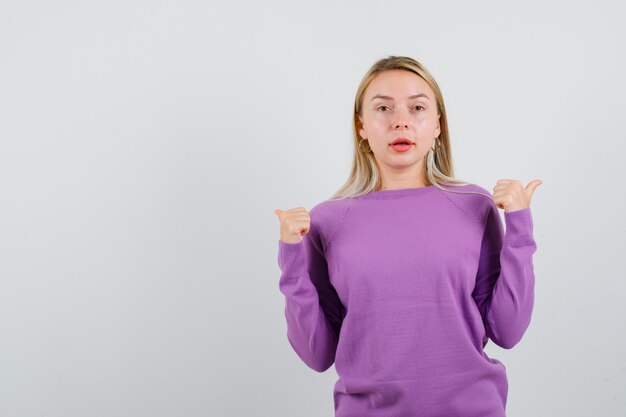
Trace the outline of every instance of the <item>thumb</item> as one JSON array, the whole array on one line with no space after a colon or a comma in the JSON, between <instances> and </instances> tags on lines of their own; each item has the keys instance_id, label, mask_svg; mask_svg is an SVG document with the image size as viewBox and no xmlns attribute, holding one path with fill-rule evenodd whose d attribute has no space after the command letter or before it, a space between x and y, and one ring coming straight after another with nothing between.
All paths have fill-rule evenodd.
<instances>
[{"instance_id":1,"label":"thumb","mask_svg":"<svg viewBox=\"0 0 626 417\"><path fill-rule=\"evenodd\" d=\"M274 210L274 213L278 216L279 220L282 216L283 210L281 210L277 208L277 209Z\"/></svg>"},{"instance_id":2,"label":"thumb","mask_svg":"<svg viewBox=\"0 0 626 417\"><path fill-rule=\"evenodd\" d=\"M526 187L525 190L530 192L529 196L530 195L531 197L532 195L538 186L542 184L542 180L539 179L531 181Z\"/></svg>"}]
</instances>

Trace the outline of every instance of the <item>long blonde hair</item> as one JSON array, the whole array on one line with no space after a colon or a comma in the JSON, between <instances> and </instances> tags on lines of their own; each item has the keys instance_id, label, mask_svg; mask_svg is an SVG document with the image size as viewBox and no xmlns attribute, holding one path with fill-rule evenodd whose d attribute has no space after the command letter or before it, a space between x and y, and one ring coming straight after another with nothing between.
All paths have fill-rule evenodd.
<instances>
[{"instance_id":1,"label":"long blonde hair","mask_svg":"<svg viewBox=\"0 0 626 417\"><path fill-rule=\"evenodd\" d=\"M463 193L477 193L472 191L455 191L443 188L443 185L457 186L464 185L472 185L470 183L454 178L449 134L446 112L442 94L436 81L423 65L410 57L402 56L391 56L379 60L370 68L362 79L358 87L354 103L353 132L354 157L349 177L341 188L332 195L330 199L340 199L359 196L374 191L380 190L381 184L381 178L379 170L372 152L364 153L360 151L359 142L361 138L358 133L358 118L362 117L363 105L363 97L366 89L374 78L382 72L396 69L409 71L416 74L426 81L434 93L437 105L437 111L440 118L440 135L438 139L439 145L436 152L431 148L426 155L426 162L424 166L424 176L427 180L427 185L433 185L445 191Z\"/></svg>"}]
</instances>

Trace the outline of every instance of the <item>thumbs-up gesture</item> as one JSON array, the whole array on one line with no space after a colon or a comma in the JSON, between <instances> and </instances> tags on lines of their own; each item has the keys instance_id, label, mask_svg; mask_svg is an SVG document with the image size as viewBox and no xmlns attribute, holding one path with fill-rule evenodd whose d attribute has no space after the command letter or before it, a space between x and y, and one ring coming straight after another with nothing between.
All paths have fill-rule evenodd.
<instances>
[{"instance_id":1,"label":"thumbs-up gesture","mask_svg":"<svg viewBox=\"0 0 626 417\"><path fill-rule=\"evenodd\" d=\"M280 240L281 240L287 243L299 243L304 235L307 234L310 229L310 216L308 211L303 207L298 207L284 211L276 208L274 211L277 215L280 222Z\"/></svg>"},{"instance_id":2,"label":"thumbs-up gesture","mask_svg":"<svg viewBox=\"0 0 626 417\"><path fill-rule=\"evenodd\" d=\"M498 208L503 208L505 212L510 212L520 210L529 207L532 195L537 187L542 184L542 180L538 179L531 181L525 188L521 181L508 179L499 179L493 190L493 200Z\"/></svg>"}]
</instances>

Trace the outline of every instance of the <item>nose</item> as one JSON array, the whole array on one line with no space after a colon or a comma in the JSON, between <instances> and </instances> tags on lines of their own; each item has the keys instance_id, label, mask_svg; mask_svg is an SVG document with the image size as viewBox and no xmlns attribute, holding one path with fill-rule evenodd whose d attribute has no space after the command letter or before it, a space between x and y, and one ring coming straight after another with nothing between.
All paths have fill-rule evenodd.
<instances>
[{"instance_id":1,"label":"nose","mask_svg":"<svg viewBox=\"0 0 626 417\"><path fill-rule=\"evenodd\" d=\"M397 117L395 121L393 123L393 128L396 129L406 129L408 128L407 115L402 113L397 113Z\"/></svg>"},{"instance_id":2,"label":"nose","mask_svg":"<svg viewBox=\"0 0 626 417\"><path fill-rule=\"evenodd\" d=\"M396 129L404 129L408 128L408 123L404 120L406 119L401 119L399 120L394 122L393 124L393 128Z\"/></svg>"}]
</instances>

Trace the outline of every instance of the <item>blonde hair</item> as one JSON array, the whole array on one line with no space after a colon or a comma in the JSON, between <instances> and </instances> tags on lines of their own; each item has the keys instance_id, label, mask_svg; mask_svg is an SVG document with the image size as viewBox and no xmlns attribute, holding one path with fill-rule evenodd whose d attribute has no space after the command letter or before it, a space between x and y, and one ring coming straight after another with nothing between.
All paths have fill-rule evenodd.
<instances>
[{"instance_id":1,"label":"blonde hair","mask_svg":"<svg viewBox=\"0 0 626 417\"><path fill-rule=\"evenodd\" d=\"M443 188L443 185L458 186L472 184L461 180L454 178L451 153L450 140L445 107L442 94L436 81L423 65L410 57L402 56L390 56L379 60L369 69L359 84L354 102L353 131L354 157L350 174L343 186L329 198L333 200L359 196L374 191L380 190L381 184L381 176L373 154L360 152L359 145L358 123L363 111L363 99L365 91L373 79L382 72L390 70L405 70L416 74L426 81L434 93L437 105L437 112L440 118L440 127L439 146L435 153L431 147L426 156L426 162L424 166L424 176L427 180L427 185L432 185L449 192L484 194L471 191L455 191Z\"/></svg>"}]
</instances>

